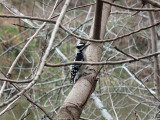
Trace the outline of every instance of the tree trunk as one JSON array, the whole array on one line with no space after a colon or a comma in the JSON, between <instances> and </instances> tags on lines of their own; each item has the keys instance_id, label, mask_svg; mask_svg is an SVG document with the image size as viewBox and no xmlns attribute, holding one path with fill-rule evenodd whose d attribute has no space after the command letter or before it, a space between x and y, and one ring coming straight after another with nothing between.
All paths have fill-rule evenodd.
<instances>
[{"instance_id":1,"label":"tree trunk","mask_svg":"<svg viewBox=\"0 0 160 120\"><path fill-rule=\"evenodd\" d=\"M73 87L71 91L64 102L59 111L57 117L59 120L64 119L76 120L80 118L81 113L90 95L94 90L96 86L97 81L96 77L98 72L98 66L94 66L88 65L85 68L85 70L83 76L79 78L79 79ZM97 39L97 40L104 37L105 33L106 24L110 13L111 7L110 5L106 5L103 7L103 5L101 1L99 0L97 0L96 7L96 8L93 31L91 28L91 33L90 38ZM87 62L88 61L96 62L100 60L102 52L102 43L90 43L86 51L87 58ZM102 8L104 8L103 11L103 19L102 16ZM113 2L115 0L110 0L110 2ZM101 23L103 27L101 29Z\"/></svg>"}]
</instances>

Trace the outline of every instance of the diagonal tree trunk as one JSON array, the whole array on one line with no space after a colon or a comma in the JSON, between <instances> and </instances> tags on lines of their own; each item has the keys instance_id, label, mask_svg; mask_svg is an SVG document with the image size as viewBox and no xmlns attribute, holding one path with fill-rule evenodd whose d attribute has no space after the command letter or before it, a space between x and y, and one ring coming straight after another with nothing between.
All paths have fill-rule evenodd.
<instances>
[{"instance_id":1,"label":"diagonal tree trunk","mask_svg":"<svg viewBox=\"0 0 160 120\"><path fill-rule=\"evenodd\" d=\"M83 75L76 83L73 87L71 91L64 102L59 111L57 117L59 120L63 119L76 120L80 117L82 110L91 94L94 90L96 86L97 81L96 76L98 72L98 66L95 66L87 65ZM93 32L91 29L91 37L89 38L98 39L96 40L101 39L104 37L105 32L105 28L109 15L111 8L109 5L105 6L103 18L102 17L102 13L103 3L99 0L97 0L96 6L96 10L95 14ZM102 43L90 43L86 51L87 57L87 61L89 61L96 62L100 60L102 52ZM113 2L115 0L110 0L110 2ZM103 26L102 28L100 27ZM104 25L101 25L102 24Z\"/></svg>"}]
</instances>

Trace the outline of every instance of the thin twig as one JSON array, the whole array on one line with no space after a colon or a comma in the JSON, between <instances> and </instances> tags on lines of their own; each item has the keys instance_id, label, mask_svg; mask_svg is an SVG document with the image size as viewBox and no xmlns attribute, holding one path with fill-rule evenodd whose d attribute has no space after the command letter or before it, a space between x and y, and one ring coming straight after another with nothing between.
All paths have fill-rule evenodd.
<instances>
[{"instance_id":1,"label":"thin twig","mask_svg":"<svg viewBox=\"0 0 160 120\"><path fill-rule=\"evenodd\" d=\"M115 46L114 48L121 53L122 53L127 56L136 60L137 60L137 58L124 52Z\"/></svg>"},{"instance_id":2,"label":"thin twig","mask_svg":"<svg viewBox=\"0 0 160 120\"><path fill-rule=\"evenodd\" d=\"M0 81L6 81L7 82L20 84L24 83L28 83L32 81L34 79L24 80L19 80L19 81L5 78L0 78Z\"/></svg>"},{"instance_id":3,"label":"thin twig","mask_svg":"<svg viewBox=\"0 0 160 120\"><path fill-rule=\"evenodd\" d=\"M14 108L15 107L10 108L12 104L13 105L20 97L18 97L18 98L11 102L4 110L0 112L0 116L1 116L8 111Z\"/></svg>"}]
</instances>

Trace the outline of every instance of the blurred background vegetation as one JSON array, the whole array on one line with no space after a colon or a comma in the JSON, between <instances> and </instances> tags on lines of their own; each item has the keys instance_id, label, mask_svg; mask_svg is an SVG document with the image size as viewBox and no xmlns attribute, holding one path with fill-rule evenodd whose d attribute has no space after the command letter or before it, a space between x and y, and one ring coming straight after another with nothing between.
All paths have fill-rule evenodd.
<instances>
[{"instance_id":1,"label":"blurred background vegetation","mask_svg":"<svg viewBox=\"0 0 160 120\"><path fill-rule=\"evenodd\" d=\"M136 82L135 79L142 81L149 89L155 90L155 86L153 78L153 60L150 58L132 63L128 63L117 65L104 65L99 75L99 81L95 92L102 101L108 112L115 117L114 108L118 116L119 120L132 120L139 119L146 120L153 119L158 112L158 108L159 102L141 85ZM53 68L45 67L38 81L26 94L34 101L41 105L54 119L58 109L68 94L71 89L70 81L70 70L71 66L66 66L64 67L59 67ZM20 19L6 18L0 18L0 70L6 75L12 63L30 37L34 34L36 30ZM118 61L128 59L129 57L121 53L115 49L115 46L126 53L135 56L142 56L151 53L151 33L150 29L147 29L114 42L105 42L103 48L104 50L101 61L111 60L109 61ZM54 24L47 23L44 29L34 39L16 65L12 74L11 79L14 79L18 81L23 80L31 79L36 71L36 69L39 64L41 58L50 38L54 25ZM105 39L111 39L128 33L149 25L150 24L148 12L136 12L113 7L111 13L109 20L106 26L106 30ZM92 22L91 20L85 24L83 23L92 18L94 14L94 6L89 6L83 8L75 9L69 12L67 12L63 21L63 25L68 29L72 31L82 24L83 24L75 33L84 37L88 37ZM11 5L26 16L30 16L42 18L47 18L50 14L56 0L5 0ZM22 96L11 108L13 108L0 117L1 120L23 120L21 119L30 120L43 120L47 118L41 110L29 102ZM47 62L56 64L74 60L76 40L73 36L66 37L69 35L60 28L53 46L57 45L60 41L65 40L56 50L52 50L47 60ZM103 120L103 117L93 103L92 97L90 98L83 112L81 117L88 119ZM1 103L7 100L17 93L14 87L8 83L4 91L5 92L0 100ZM140 7L141 3L140 1L126 0L121 0L114 2L123 6L134 7ZM78 1L72 1L68 9L78 6L84 5L95 2L94 0L84 0ZM0 4L0 14L11 14L4 6ZM57 7L55 14L53 15L57 15L60 11L63 5L64 1ZM39 21L31 21L37 28L43 23ZM19 87L22 89L28 84L19 84ZM65 56L61 56L58 51L64 55ZM4 83L0 81L1 86ZM0 111L4 110L1 107ZM53 19L54 21L57 17Z\"/></svg>"}]
</instances>

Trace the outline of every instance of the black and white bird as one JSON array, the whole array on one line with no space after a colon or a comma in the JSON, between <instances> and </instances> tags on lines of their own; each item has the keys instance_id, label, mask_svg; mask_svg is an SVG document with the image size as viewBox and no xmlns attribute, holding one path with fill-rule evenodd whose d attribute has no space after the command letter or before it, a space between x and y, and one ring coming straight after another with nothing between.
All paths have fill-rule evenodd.
<instances>
[{"instance_id":1,"label":"black and white bird","mask_svg":"<svg viewBox=\"0 0 160 120\"><path fill-rule=\"evenodd\" d=\"M71 82L72 84L76 83L76 82L78 79L82 74L84 70L84 65L78 64L76 64L72 66L71 75ZM74 61L86 61L86 57L85 52L88 45L85 44L87 43L79 43L76 47L77 51L76 49L76 55Z\"/></svg>"}]
</instances>

